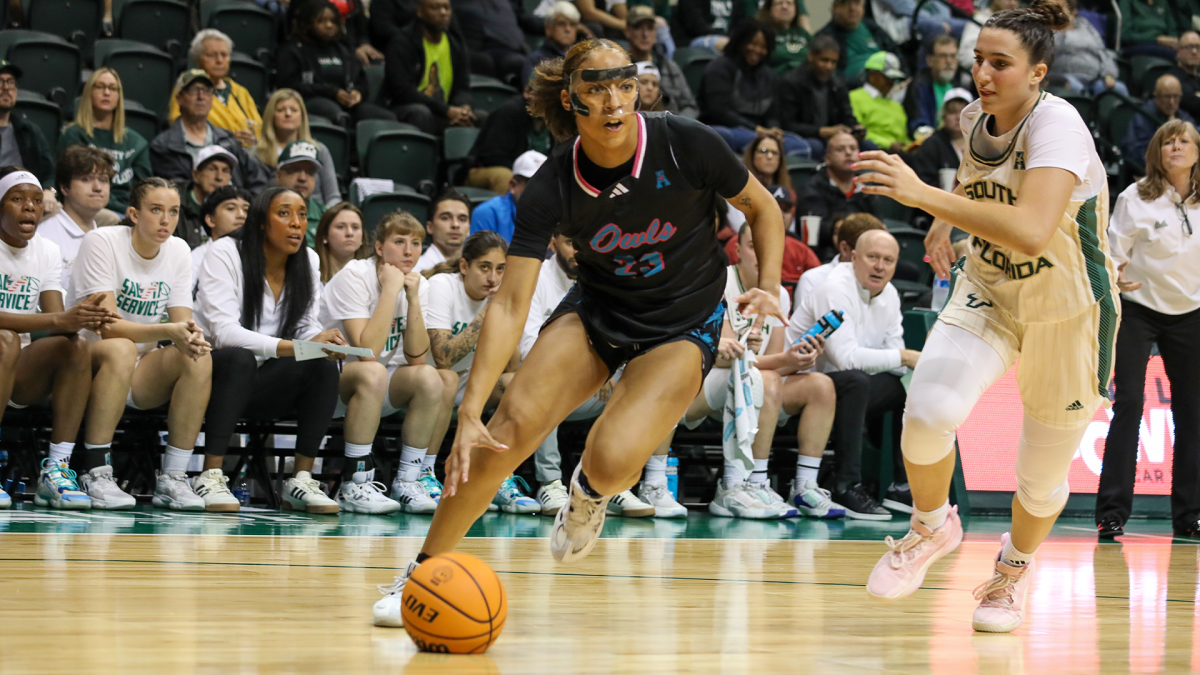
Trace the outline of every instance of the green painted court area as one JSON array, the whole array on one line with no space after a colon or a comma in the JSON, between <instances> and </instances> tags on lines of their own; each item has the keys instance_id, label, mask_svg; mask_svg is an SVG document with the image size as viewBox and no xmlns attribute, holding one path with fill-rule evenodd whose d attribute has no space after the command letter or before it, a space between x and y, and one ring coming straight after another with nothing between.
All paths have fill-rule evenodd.
<instances>
[{"instance_id":1,"label":"green painted court area","mask_svg":"<svg viewBox=\"0 0 1200 675\"><path fill-rule=\"evenodd\" d=\"M130 534L145 535L200 535L370 537L425 537L433 518L404 514L388 517L342 513L333 517L245 507L238 514L216 514L173 512L140 505L132 511L55 511L23 503L0 513L0 533ZM611 538L678 539L708 539L881 541L887 536L902 537L908 529L908 518L898 517L886 522L847 520L818 520L799 518L769 521L757 521L713 517L703 510L693 510L686 519L636 519L608 517L602 536ZM547 538L554 520L548 517L487 513L472 527L467 537L510 538ZM967 538L995 539L1008 528L1008 518L975 516L966 522ZM1140 537L1171 538L1170 521L1156 519L1133 519L1127 526L1126 542ZM1053 531L1057 539L1095 540L1094 528L1089 518L1061 518ZM1176 543L1187 543L1195 540L1175 538Z\"/></svg>"}]
</instances>

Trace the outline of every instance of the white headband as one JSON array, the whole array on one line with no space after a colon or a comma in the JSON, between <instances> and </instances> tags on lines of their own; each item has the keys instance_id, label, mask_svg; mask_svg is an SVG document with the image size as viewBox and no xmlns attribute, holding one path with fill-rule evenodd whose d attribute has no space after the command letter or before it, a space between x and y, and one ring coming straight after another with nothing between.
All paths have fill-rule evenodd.
<instances>
[{"instance_id":1,"label":"white headband","mask_svg":"<svg viewBox=\"0 0 1200 675\"><path fill-rule=\"evenodd\" d=\"M42 189L40 182L33 174L27 171L18 171L9 174L0 179L0 198L7 195L8 191L17 185L26 184L30 184L37 187L38 189Z\"/></svg>"}]
</instances>

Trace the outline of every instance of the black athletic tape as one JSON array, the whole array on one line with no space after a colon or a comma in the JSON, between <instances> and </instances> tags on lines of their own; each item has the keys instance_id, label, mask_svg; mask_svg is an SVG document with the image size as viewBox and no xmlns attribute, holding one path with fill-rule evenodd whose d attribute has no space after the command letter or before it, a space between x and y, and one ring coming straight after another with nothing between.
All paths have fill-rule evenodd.
<instances>
[{"instance_id":1,"label":"black athletic tape","mask_svg":"<svg viewBox=\"0 0 1200 675\"><path fill-rule=\"evenodd\" d=\"M612 80L623 80L637 77L637 67L634 63L628 65L614 68L604 69L597 69L579 70L580 79L585 82L594 82Z\"/></svg>"}]
</instances>

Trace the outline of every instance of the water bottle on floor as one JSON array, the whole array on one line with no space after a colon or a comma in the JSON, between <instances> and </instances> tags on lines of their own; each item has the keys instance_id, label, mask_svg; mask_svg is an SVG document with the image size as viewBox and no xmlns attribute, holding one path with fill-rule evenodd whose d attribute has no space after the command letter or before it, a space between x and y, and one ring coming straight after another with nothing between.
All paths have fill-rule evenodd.
<instances>
[{"instance_id":1,"label":"water bottle on floor","mask_svg":"<svg viewBox=\"0 0 1200 675\"><path fill-rule=\"evenodd\" d=\"M674 455L673 451L669 450L666 465L667 486L674 499L678 500L679 495L678 482L678 472L679 462L678 458Z\"/></svg>"},{"instance_id":2,"label":"water bottle on floor","mask_svg":"<svg viewBox=\"0 0 1200 675\"><path fill-rule=\"evenodd\" d=\"M935 277L933 284L931 307L934 311L940 312L944 307L948 301L950 281Z\"/></svg>"},{"instance_id":3,"label":"water bottle on floor","mask_svg":"<svg viewBox=\"0 0 1200 675\"><path fill-rule=\"evenodd\" d=\"M245 467L243 467L236 478L232 492L235 499L243 506L249 506L250 502L250 490Z\"/></svg>"}]
</instances>

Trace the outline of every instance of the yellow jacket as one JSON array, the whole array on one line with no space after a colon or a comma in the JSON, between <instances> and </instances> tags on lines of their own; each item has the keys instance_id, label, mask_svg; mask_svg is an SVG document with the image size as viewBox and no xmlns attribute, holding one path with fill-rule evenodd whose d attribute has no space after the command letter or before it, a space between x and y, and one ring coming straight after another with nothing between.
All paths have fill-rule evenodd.
<instances>
[{"instance_id":1,"label":"yellow jacket","mask_svg":"<svg viewBox=\"0 0 1200 675\"><path fill-rule=\"evenodd\" d=\"M256 137L261 138L262 120L254 101L247 89L227 77L224 80L230 88L228 103L224 103L214 94L212 107L207 120L215 126L232 132L246 130L249 126L255 133ZM173 123L179 116L180 112L176 98L172 95L169 108L169 123Z\"/></svg>"}]
</instances>

